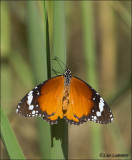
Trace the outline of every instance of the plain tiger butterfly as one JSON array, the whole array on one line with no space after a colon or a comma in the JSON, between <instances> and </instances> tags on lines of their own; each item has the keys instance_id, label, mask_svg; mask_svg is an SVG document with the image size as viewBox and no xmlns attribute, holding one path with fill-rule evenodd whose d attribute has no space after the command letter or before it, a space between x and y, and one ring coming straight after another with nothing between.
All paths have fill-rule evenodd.
<instances>
[{"instance_id":1,"label":"plain tiger butterfly","mask_svg":"<svg viewBox=\"0 0 132 160\"><path fill-rule=\"evenodd\" d=\"M67 68L64 75L57 76L50 79L42 83L29 92L19 103L16 109L16 112L22 116L29 117L43 117L43 119L47 121L51 124L57 124L59 116L62 120L62 118L66 119L67 122L71 124L78 125L84 122L88 121L92 121L97 123L106 124L111 123L113 120L113 116L112 112L107 104L101 96L89 85L80 79L71 75L71 71Z\"/></svg>"}]
</instances>

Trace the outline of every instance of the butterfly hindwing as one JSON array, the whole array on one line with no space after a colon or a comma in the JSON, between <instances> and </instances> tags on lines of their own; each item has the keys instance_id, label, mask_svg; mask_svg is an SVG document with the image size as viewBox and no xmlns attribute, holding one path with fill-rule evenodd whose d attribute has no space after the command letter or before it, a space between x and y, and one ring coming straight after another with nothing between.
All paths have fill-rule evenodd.
<instances>
[{"instance_id":1,"label":"butterfly hindwing","mask_svg":"<svg viewBox=\"0 0 132 160\"><path fill-rule=\"evenodd\" d=\"M112 120L113 122L113 116L112 112L107 104L104 100L93 88L89 86L92 90L92 99L94 103L93 109L92 107L90 114L87 117L88 120L98 123L105 124L111 123Z\"/></svg>"},{"instance_id":2,"label":"butterfly hindwing","mask_svg":"<svg viewBox=\"0 0 132 160\"><path fill-rule=\"evenodd\" d=\"M111 111L109 107L100 95L89 85L83 81L75 77L72 77L70 84L70 96L71 106L74 117L78 119L78 121L79 122L68 119L68 122L72 124L80 124L89 120L97 123L105 124L109 123L113 120L113 116Z\"/></svg>"}]
</instances>

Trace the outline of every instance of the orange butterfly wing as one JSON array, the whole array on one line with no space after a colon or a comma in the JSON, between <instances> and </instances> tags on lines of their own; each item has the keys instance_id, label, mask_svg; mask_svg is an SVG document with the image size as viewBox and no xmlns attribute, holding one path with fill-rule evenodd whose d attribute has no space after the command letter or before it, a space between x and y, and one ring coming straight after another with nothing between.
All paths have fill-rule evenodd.
<instances>
[{"instance_id":1,"label":"orange butterfly wing","mask_svg":"<svg viewBox=\"0 0 132 160\"><path fill-rule=\"evenodd\" d=\"M109 123L113 120L112 116L113 117L112 113L110 109L106 103L102 98L93 88L83 81L75 77L72 77L70 81L70 91L69 98L70 104L69 102L68 110L66 116L67 121L72 124L77 124L77 125L87 121L88 120L93 121L97 123ZM101 111L99 110L102 109Z\"/></svg>"},{"instance_id":2,"label":"orange butterfly wing","mask_svg":"<svg viewBox=\"0 0 132 160\"><path fill-rule=\"evenodd\" d=\"M68 108L66 116L67 121L70 123L71 120L71 123L75 123L76 125L76 123L80 124L81 123L81 119L83 116L87 116L90 113L91 109L94 105L93 101L91 101L92 95L92 93L89 87L82 81L74 77L72 77L70 81L70 86L69 103L70 101Z\"/></svg>"},{"instance_id":3,"label":"orange butterfly wing","mask_svg":"<svg viewBox=\"0 0 132 160\"><path fill-rule=\"evenodd\" d=\"M46 112L47 116L43 118L46 119L44 120L51 122L49 123L57 121L55 122L57 122L58 117L63 118L62 105L62 101L64 90L64 80L63 76L58 76L54 78L52 78L49 80L42 86L40 96L38 97L38 101L40 108L43 112Z\"/></svg>"}]
</instances>

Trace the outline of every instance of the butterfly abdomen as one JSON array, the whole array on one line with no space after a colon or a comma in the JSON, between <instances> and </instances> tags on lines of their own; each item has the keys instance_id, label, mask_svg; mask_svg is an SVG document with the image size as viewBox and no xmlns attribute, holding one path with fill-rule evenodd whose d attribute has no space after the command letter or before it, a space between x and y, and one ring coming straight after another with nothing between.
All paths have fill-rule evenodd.
<instances>
[{"instance_id":1,"label":"butterfly abdomen","mask_svg":"<svg viewBox=\"0 0 132 160\"><path fill-rule=\"evenodd\" d=\"M67 86L64 86L64 92L62 102L62 109L64 114L65 114L68 108L69 102L69 85L65 85Z\"/></svg>"}]
</instances>

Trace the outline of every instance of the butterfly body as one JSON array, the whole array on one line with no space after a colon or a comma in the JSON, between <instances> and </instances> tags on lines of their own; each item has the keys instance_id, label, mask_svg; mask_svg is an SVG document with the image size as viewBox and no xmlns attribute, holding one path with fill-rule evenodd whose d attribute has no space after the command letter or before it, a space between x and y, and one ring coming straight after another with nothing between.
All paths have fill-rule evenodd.
<instances>
[{"instance_id":1,"label":"butterfly body","mask_svg":"<svg viewBox=\"0 0 132 160\"><path fill-rule=\"evenodd\" d=\"M59 75L61 76L54 77L44 82L36 87L25 96L19 103L17 107L16 112L21 115L27 117L32 117L36 116L43 117L43 119L47 121L51 124L56 124L58 120L58 117L66 119L67 123L78 125L88 120L93 122L105 124L109 123L114 120L113 119L113 115L110 109L106 103L103 99L93 88L83 81L76 77L71 76L71 72L68 68L64 75Z\"/></svg>"}]
</instances>

